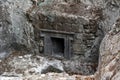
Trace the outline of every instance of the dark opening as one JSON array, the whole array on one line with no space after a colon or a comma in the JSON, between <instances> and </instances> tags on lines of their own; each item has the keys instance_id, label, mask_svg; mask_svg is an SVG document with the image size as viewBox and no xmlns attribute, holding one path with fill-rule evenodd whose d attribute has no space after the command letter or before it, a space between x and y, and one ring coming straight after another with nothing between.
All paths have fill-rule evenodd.
<instances>
[{"instance_id":1,"label":"dark opening","mask_svg":"<svg viewBox=\"0 0 120 80\"><path fill-rule=\"evenodd\" d=\"M62 38L57 38L51 37L52 43L52 47L51 45L52 49L52 54L55 55L64 56L64 39Z\"/></svg>"}]
</instances>

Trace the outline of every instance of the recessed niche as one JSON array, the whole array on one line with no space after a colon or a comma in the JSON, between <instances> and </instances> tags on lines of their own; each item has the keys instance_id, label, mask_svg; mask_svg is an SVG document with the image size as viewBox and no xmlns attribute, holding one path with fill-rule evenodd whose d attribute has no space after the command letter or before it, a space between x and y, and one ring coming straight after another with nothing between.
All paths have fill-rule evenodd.
<instances>
[{"instance_id":1,"label":"recessed niche","mask_svg":"<svg viewBox=\"0 0 120 80\"><path fill-rule=\"evenodd\" d=\"M64 47L65 49L64 44L64 38L59 38L51 37L52 44L51 48L52 46L52 55L56 55L57 56L58 55L63 57L64 55L64 49L65 51Z\"/></svg>"}]
</instances>

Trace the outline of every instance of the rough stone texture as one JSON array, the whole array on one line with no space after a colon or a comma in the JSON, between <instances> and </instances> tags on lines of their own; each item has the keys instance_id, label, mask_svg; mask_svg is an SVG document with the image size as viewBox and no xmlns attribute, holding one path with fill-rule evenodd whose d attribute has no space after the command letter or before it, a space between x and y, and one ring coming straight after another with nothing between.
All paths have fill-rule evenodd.
<instances>
[{"instance_id":1,"label":"rough stone texture","mask_svg":"<svg viewBox=\"0 0 120 80\"><path fill-rule=\"evenodd\" d=\"M48 58L43 57L39 56L26 55L22 56L18 56L19 53L14 53L14 55L12 55L4 61L0 63L1 64L4 66L0 67L0 70L4 70L3 69L5 70L4 73L3 72L0 76L0 80L84 80L88 79L90 80L94 80L94 75L89 76L73 75L72 74L70 75L67 73L63 71L63 63L61 61L54 59L48 57ZM42 73L44 70L49 68L49 66L53 66L53 70L49 72L49 71L45 74ZM62 73L55 73L59 71L62 71ZM56 71L54 71L54 69L59 69Z\"/></svg>"},{"instance_id":2,"label":"rough stone texture","mask_svg":"<svg viewBox=\"0 0 120 80\"><path fill-rule=\"evenodd\" d=\"M0 35L1 33L0 38L0 55L5 55L5 53L7 54L12 53L13 50L17 50L22 51L22 50L27 51L31 51L29 50L33 47L32 45L34 36L33 35L33 30L32 26L27 20L26 16L26 12L32 5L31 1L29 0L24 1L24 0L4 0L0 1L0 12L1 10L0 15ZM25 4L27 5L24 5Z\"/></svg>"},{"instance_id":3,"label":"rough stone texture","mask_svg":"<svg viewBox=\"0 0 120 80\"><path fill-rule=\"evenodd\" d=\"M72 1L64 1L62 0L58 2L56 1L51 2L46 0L43 2L37 4L40 4L36 7L32 7L29 11L28 9L28 15L27 13L30 22L33 24L34 28L35 40L37 44L39 50L40 49L42 48L39 48L40 44L39 44L41 40L40 35L40 33L43 29L52 30L50 31L54 30L58 32L58 33L62 32L66 32L69 33L73 32L74 34L73 40L71 45L73 56L71 61L75 62L77 64L71 64L70 68L67 66L64 67L69 69L66 71L69 71L74 73L74 71L83 74L87 74L91 72L92 74L97 69L94 69L92 73L91 69L85 68L85 66L87 67L93 65L97 67L99 52L99 46L104 35L104 33L100 24L100 20L103 20L102 9L98 7L94 7L89 9L89 5L78 1L79 3ZM44 39L42 38L43 42L42 40L43 47L45 45L44 43ZM77 66L72 70L73 66ZM56 32L57 37L60 37ZM70 63L68 62L64 63L66 64ZM80 68L76 69L78 68L77 67L82 67ZM47 52L51 52L53 51L49 51ZM74 8L75 10L72 9ZM79 71L82 70L84 71ZM41 50L40 52L42 52ZM45 54L47 54L46 52ZM77 61L75 60L77 59ZM76 57L77 55L77 58ZM78 61L79 60L81 61ZM86 72L87 71L89 72Z\"/></svg>"},{"instance_id":4,"label":"rough stone texture","mask_svg":"<svg viewBox=\"0 0 120 80\"><path fill-rule=\"evenodd\" d=\"M40 30L44 29L53 30L60 32L60 31L65 32L74 32L75 35L74 36L73 43L71 44L73 49L73 55L78 55L83 63L84 65L84 62L91 62L96 64L98 60L98 54L96 53L99 53L99 46L102 39L104 35L102 29L99 24L99 20L101 20L103 16L102 13L102 9L95 7L93 10L92 7L89 11L85 6L89 6L81 2L77 3L73 1L66 1L66 2L61 0L59 3L55 1L54 3L50 3L50 2L46 0L43 2L39 3L39 6L33 9L33 8L28 11L28 17L31 23L32 21L34 28L35 31L36 43L40 44L39 43L40 39L39 34L40 36ZM90 10L94 11L91 13L94 15L90 16ZM83 13L82 14L80 10L82 10ZM84 57L85 58L82 58L80 57ZM75 11L73 9L74 7ZM88 15L87 17L85 16ZM63 5L65 6L62 6Z\"/></svg>"},{"instance_id":5,"label":"rough stone texture","mask_svg":"<svg viewBox=\"0 0 120 80\"><path fill-rule=\"evenodd\" d=\"M34 74L39 73L39 74L49 72L62 72L64 71L62 62L58 60L49 58L48 59L40 56L35 56L29 55L19 56L13 57L13 55L11 55L11 56L2 62L1 63L2 65L0 67L2 73L2 69L4 72L10 72L19 74L23 74L25 75L29 73L29 74L33 74L34 72ZM52 67L51 71L50 69L49 71L50 67Z\"/></svg>"},{"instance_id":6,"label":"rough stone texture","mask_svg":"<svg viewBox=\"0 0 120 80\"><path fill-rule=\"evenodd\" d=\"M103 40L100 47L100 52L99 67L99 74L96 76L99 77L100 80L108 80L106 79L111 80L119 80L120 78L119 76L120 72L119 74L120 70L120 64L119 66L120 60L120 21L118 18L116 22L116 23L113 28L113 30L108 33Z\"/></svg>"},{"instance_id":7,"label":"rough stone texture","mask_svg":"<svg viewBox=\"0 0 120 80\"><path fill-rule=\"evenodd\" d=\"M14 75L13 74L8 74L9 76L0 76L0 79L3 80L95 80L93 75L89 76L81 76L77 75L69 76L68 74L64 73L58 73L60 74L56 73L48 73L45 75L46 74L36 75L38 74L34 75L24 76L22 77L18 75L15 75L17 77L10 77L10 75Z\"/></svg>"},{"instance_id":8,"label":"rough stone texture","mask_svg":"<svg viewBox=\"0 0 120 80\"><path fill-rule=\"evenodd\" d=\"M37 4L35 3L32 4L31 0L1 0L0 3L0 58L6 57L5 56L10 53L13 53L13 51L21 51L19 56L15 55L8 59L0 60L0 75L1 73L0 80L9 79L13 80L14 79L22 80L24 79L28 80L29 79L33 80L37 79L44 80L69 80L67 79L74 80L119 80L120 78L120 64L119 66L120 60L120 26L119 28L120 23L120 19L118 19L120 12L120 0L47 0L41 1L43 0L38 0ZM23 55L21 52L29 51L29 53L39 53L39 45L43 46L43 43L40 43L41 41L39 30L46 29L59 31L71 33L69 32L75 32L74 41L72 46L75 56L69 60L57 60L52 58L48 59L38 56L33 58L27 55ZM98 70L95 75L87 76L83 76L79 75L69 76L67 73L72 74L86 74L84 75L92 74L96 71L98 59L99 56L99 65ZM102 42L100 49L100 56L98 55L99 51L99 47L102 39L106 35ZM66 73L48 73L46 72L60 72L68 72ZM47 73L47 74L41 74L41 70L46 71L42 73ZM8 72L8 73L1 74L4 72ZM19 74L23 76L16 76ZM50 69L52 65L52 70ZM13 72L12 74L9 72Z\"/></svg>"},{"instance_id":9,"label":"rough stone texture","mask_svg":"<svg viewBox=\"0 0 120 80\"><path fill-rule=\"evenodd\" d=\"M118 0L110 0L106 1L108 0L103 0L103 4L104 2L103 6L104 12L103 10L105 17L106 15L105 20L103 23L104 26L105 24L105 32L107 32L111 30L112 29L112 25L115 23L119 16L120 12L120 1Z\"/></svg>"},{"instance_id":10,"label":"rough stone texture","mask_svg":"<svg viewBox=\"0 0 120 80\"><path fill-rule=\"evenodd\" d=\"M94 16L89 19L90 14L88 9L86 8L89 6L83 3L78 0L74 1L68 1L60 0L59 2L56 0L50 1L46 0L43 2L39 2L38 0L38 4L37 6L33 4L32 6L32 2L29 0L25 1L21 0L21 1L6 0L5 2L1 1L2 2L1 5L2 16L8 16L0 19L5 19L5 25L7 26L1 25L3 26L1 27L6 29L0 32L2 32L6 35L4 36L1 35L1 53L2 58L6 53L8 47L9 52L10 54L10 51L16 50L26 52L24 51L29 51L29 53L34 53L35 55L35 50L38 54L40 49L39 46L44 43L42 43L40 44L41 39L40 37L40 33L39 33L41 29L55 30L59 32L60 31L66 32L68 33L72 32L75 33L74 40L72 44L70 45L72 46L74 55L72 59L69 61L68 61L64 62L66 70L68 68L67 72L69 71L74 73L77 71L76 75L77 74L92 74L95 72L98 59L99 45L101 41L103 36L101 28L99 27L99 23L94 17ZM74 61L72 63L76 62L75 64L71 64L70 66L71 67L67 66L70 62L70 61ZM91 72L93 66L93 64L95 69L92 71ZM98 17L101 15L97 14L97 18ZM2 20L2 25L4 20ZM99 8L96 10L99 11ZM89 15L86 17L84 16ZM72 67L77 66L74 68ZM75 9L75 10L72 9L76 8ZM3 13L5 13L7 14L3 14ZM88 68L89 66L90 68L90 69ZM4 10L5 8L5 11L3 11ZM84 12L82 13L79 12ZM80 11L79 9L80 7ZM5 53L4 51L5 49Z\"/></svg>"}]
</instances>

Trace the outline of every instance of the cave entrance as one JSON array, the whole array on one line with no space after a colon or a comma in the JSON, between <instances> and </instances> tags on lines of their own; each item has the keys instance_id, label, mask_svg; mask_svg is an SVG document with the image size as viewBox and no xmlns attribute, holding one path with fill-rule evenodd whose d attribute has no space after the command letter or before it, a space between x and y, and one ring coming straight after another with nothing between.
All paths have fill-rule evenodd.
<instances>
[{"instance_id":1,"label":"cave entrance","mask_svg":"<svg viewBox=\"0 0 120 80\"><path fill-rule=\"evenodd\" d=\"M64 39L63 38L59 38L51 37L52 44L51 48L52 46L52 55L57 56L64 56L64 49L65 51L64 47L65 49L64 44Z\"/></svg>"}]
</instances>

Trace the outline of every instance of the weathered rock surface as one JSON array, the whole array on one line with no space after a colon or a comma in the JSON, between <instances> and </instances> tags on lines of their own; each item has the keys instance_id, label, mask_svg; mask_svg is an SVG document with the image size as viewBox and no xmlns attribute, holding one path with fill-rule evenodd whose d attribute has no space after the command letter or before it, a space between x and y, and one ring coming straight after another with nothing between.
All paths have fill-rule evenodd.
<instances>
[{"instance_id":1,"label":"weathered rock surface","mask_svg":"<svg viewBox=\"0 0 120 80\"><path fill-rule=\"evenodd\" d=\"M66 63L71 65L70 66L66 66L64 67L69 70L66 70L75 73L89 75L87 74L92 74L97 70L95 69L92 72L91 69L92 69L91 66L95 68L96 67L97 68L99 48L99 46L104 35L104 31L103 33L102 28L99 24L100 24L100 20L102 20L103 16L102 9L99 7L95 7L87 8L91 5L85 4L79 0L73 1L68 1L60 0L59 2L57 1L48 1L46 0L37 4L40 4L36 7L34 7L28 11L28 15L29 21L33 24L35 33L35 40L38 46L40 45L40 31L42 32L43 29L51 30L56 31L55 35L56 34L60 32L74 33L73 42L72 40L71 49L73 50L71 50L73 54L71 55L76 56L80 58L76 58L72 57L71 63L68 62ZM42 37L43 40L47 34L43 34ZM41 42L44 42L43 44L43 46L45 42L45 40ZM45 50L45 46L44 46L44 50ZM90 69L87 68L90 67ZM48 51L51 52L53 51ZM52 35L54 35L53 33ZM58 35L57 37L59 37ZM49 45L51 45L50 43ZM40 52L42 52L41 50ZM74 63L76 64L73 64ZM76 67L73 67L74 66Z\"/></svg>"},{"instance_id":2,"label":"weathered rock surface","mask_svg":"<svg viewBox=\"0 0 120 80\"><path fill-rule=\"evenodd\" d=\"M13 52L14 50L23 51L21 50L26 51L30 51L30 48L31 50L33 46L32 43L34 43L33 38L34 37L33 34L33 28L31 24L31 23L28 22L26 16L26 11L32 6L32 2L29 0L23 1L25 0L1 0L0 3L0 35L1 33L0 38L0 55L2 55L4 53L9 54Z\"/></svg>"},{"instance_id":3,"label":"weathered rock surface","mask_svg":"<svg viewBox=\"0 0 120 80\"><path fill-rule=\"evenodd\" d=\"M40 73L55 72L64 72L63 65L61 61L54 59L41 57L41 56L23 55L25 56L19 56L17 57L9 56L9 58L8 58L2 62L0 62L1 63L0 68L2 73L7 72L11 72L19 74L29 74L27 73L31 74L36 73L42 74Z\"/></svg>"},{"instance_id":4,"label":"weathered rock surface","mask_svg":"<svg viewBox=\"0 0 120 80\"><path fill-rule=\"evenodd\" d=\"M1 72L0 80L25 80L23 79L28 80L28 79L33 80L70 80L68 79L73 80L77 80L75 79L79 80L79 79L83 80L88 79L92 79L90 80L94 79L94 75L88 76L73 75L74 73L70 75L64 71L64 67L62 62L58 60L49 58L47 58L39 56L26 55L22 56L18 56L18 52L17 54L14 53L15 56L11 55L10 57L5 60L1 62L0 61L1 66L0 64L0 70L4 72L2 74ZM52 69L51 67L52 65ZM74 65L73 66L74 68Z\"/></svg>"},{"instance_id":5,"label":"weathered rock surface","mask_svg":"<svg viewBox=\"0 0 120 80\"><path fill-rule=\"evenodd\" d=\"M108 33L103 40L100 47L100 52L99 67L99 72L98 70L99 74L96 76L98 76L100 80L108 80L106 79L111 80L118 80L120 79L119 74L120 76L120 64L119 66L120 60L120 21L119 18L116 22L116 23L113 28L113 30Z\"/></svg>"},{"instance_id":6,"label":"weathered rock surface","mask_svg":"<svg viewBox=\"0 0 120 80\"><path fill-rule=\"evenodd\" d=\"M15 0L16 1L10 0L1 1L1 5L0 7L2 12L0 13L1 15L1 34L3 35L0 35L1 43L1 48L0 58L2 58L6 56L7 54L12 53L14 52L12 51L19 51L22 53L20 54L27 53L31 53L36 54L34 53L39 53L39 32L37 35L36 33L39 29L35 27L41 26L39 27L46 27L42 25L46 25L47 28L57 28L54 26L60 26L56 29L59 30L64 30L68 32L75 32L79 34L75 36L77 37L75 38L80 38L74 43L74 47L73 49L78 56L77 58L74 59L69 61L64 62L65 67L66 69L68 68L67 72L69 71L78 74L92 74L94 73L96 69L95 69L92 71L94 63L95 65L94 69L95 68L97 67L98 54L97 54L102 35L100 34L99 36L98 34L100 30L98 30L98 25L91 24L92 22L88 19L82 16L83 15L85 15L83 13L79 14L79 7L82 9L86 9L85 5L81 3L77 4L78 3L74 2L74 6L71 1L69 2L70 1L65 2L61 0L59 4L58 3L57 1L51 1L45 0L45 2L40 2L38 7L33 8L35 7L32 4L31 0L23 1L25 0L19 0L21 1ZM41 24L40 25L40 20L43 21L40 19L46 19L47 17L47 23ZM82 29L84 24L85 26L87 23L87 27L91 28L91 31L88 30L90 29L85 29L85 31ZM74 11L72 11L74 7L78 8ZM54 9L51 9L52 5L54 5ZM85 54L84 54L89 48L89 51ZM65 7L63 8L62 9L62 5L65 5ZM87 11L88 10L85 10L85 13L88 14ZM82 37L84 35L85 38L83 40ZM51 10L54 13L49 13ZM26 12L28 14L29 12L29 17L27 14L26 16ZM86 34L81 35L82 32ZM70 67L66 65L71 64ZM56 14L55 16L54 12L55 10ZM90 47L94 47L97 49L92 48ZM78 60L80 60L80 58L81 59L80 63ZM66 8L70 6L72 7L68 8ZM93 60L93 58L96 59L97 60ZM83 54L80 57L79 55ZM69 62L72 61L72 64ZM94 55L90 55L93 53ZM77 5L77 6L75 5L76 3ZM61 10L64 9L65 9L66 10ZM89 31L87 32L86 30L87 30ZM93 30L94 30L93 33L92 30ZM88 39L88 40L85 39L89 38ZM90 68L90 69L88 68L89 66ZM38 39L37 41L35 40ZM95 45L94 43L95 40ZM78 68L81 67L80 69ZM81 69L84 68L83 70ZM50 4L50 8L49 6Z\"/></svg>"},{"instance_id":7,"label":"weathered rock surface","mask_svg":"<svg viewBox=\"0 0 120 80\"><path fill-rule=\"evenodd\" d=\"M0 3L0 59L4 59L0 61L0 80L119 80L120 78L120 25L120 19L118 19L120 12L120 0L47 0L41 1L43 0L38 0L37 4L32 3L33 0L1 0ZM27 54L22 53L41 53L39 50L40 42L39 29L46 29L62 31L69 32L76 32L76 37L75 35L76 40L74 43L74 50L76 55L70 60L56 60L55 58L36 56L37 55L32 56ZM6 58L5 57L9 54L14 52L18 54L13 54ZM99 65L97 69L98 57L99 59ZM88 74L92 74L95 73L96 74L90 76ZM89 76L82 76L81 74L88 75ZM73 76L68 75L68 73L73 75ZM106 37L103 39L104 35ZM100 51L98 50L100 46ZM80 74L79 75L74 75L76 74Z\"/></svg>"}]
</instances>

